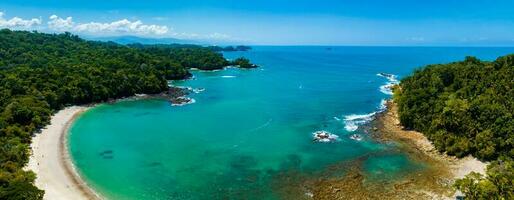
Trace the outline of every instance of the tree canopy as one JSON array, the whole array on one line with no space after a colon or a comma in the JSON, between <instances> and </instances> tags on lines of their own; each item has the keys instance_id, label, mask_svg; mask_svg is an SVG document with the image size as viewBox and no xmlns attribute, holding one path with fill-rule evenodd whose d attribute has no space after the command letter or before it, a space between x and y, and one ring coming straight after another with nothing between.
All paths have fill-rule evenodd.
<instances>
[{"instance_id":1,"label":"tree canopy","mask_svg":"<svg viewBox=\"0 0 514 200\"><path fill-rule=\"evenodd\" d=\"M466 194L469 199L483 199L482 197L494 197L498 199L510 199L514 195L512 189L505 192L499 188L507 187L514 188L513 181L494 181L496 176L512 177L514 170L512 166L514 155L514 55L508 55L498 58L492 62L481 61L474 57L467 57L464 61L445 64L430 65L416 71L410 76L403 79L395 91L394 100L398 103L400 121L407 128L414 129L424 133L434 144L439 151L460 157L471 155L485 161L495 161L489 169L487 178L471 175L467 178L458 182L458 187L462 189L468 187L467 191L482 190L483 194ZM495 170L500 162L503 170Z\"/></svg>"},{"instance_id":2,"label":"tree canopy","mask_svg":"<svg viewBox=\"0 0 514 200\"><path fill-rule=\"evenodd\" d=\"M246 58L242 57L236 59L229 63L232 65L237 66L241 68L247 68L245 69L252 68L257 68L258 66L254 64L250 63L250 60Z\"/></svg>"}]
</instances>

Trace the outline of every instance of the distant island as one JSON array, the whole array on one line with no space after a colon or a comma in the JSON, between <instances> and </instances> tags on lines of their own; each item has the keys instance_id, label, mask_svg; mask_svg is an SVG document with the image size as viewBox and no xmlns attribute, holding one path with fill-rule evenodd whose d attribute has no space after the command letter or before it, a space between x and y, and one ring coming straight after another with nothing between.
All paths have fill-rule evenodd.
<instances>
[{"instance_id":1,"label":"distant island","mask_svg":"<svg viewBox=\"0 0 514 200\"><path fill-rule=\"evenodd\" d=\"M221 69L228 66L234 66L242 68L253 68L258 67L244 57L229 61L221 54L209 48L196 45L154 45L132 44L123 45L112 42L87 41L69 33L51 34L3 29L0 33L0 87L0 147L0 163L0 199L42 199L44 191L34 186L35 173L23 169L29 159L29 147L33 134L49 124L51 115L55 112L71 105L80 105L128 97L138 94L162 94L177 92L169 89L168 80L179 80L191 77L190 69L212 70Z\"/></svg>"},{"instance_id":2,"label":"distant island","mask_svg":"<svg viewBox=\"0 0 514 200\"><path fill-rule=\"evenodd\" d=\"M124 36L100 37L87 37L83 39L94 41L109 42L114 42L116 43L125 45L130 44L140 43L141 44L192 44L197 45L208 44L208 43L200 41L183 39L173 38L156 38L142 37L126 35Z\"/></svg>"},{"instance_id":3,"label":"distant island","mask_svg":"<svg viewBox=\"0 0 514 200\"><path fill-rule=\"evenodd\" d=\"M225 51L229 52L238 51L248 51L252 49L250 46L239 45L237 46L228 46L224 47L216 46L210 46L206 48L208 48L214 51Z\"/></svg>"}]
</instances>

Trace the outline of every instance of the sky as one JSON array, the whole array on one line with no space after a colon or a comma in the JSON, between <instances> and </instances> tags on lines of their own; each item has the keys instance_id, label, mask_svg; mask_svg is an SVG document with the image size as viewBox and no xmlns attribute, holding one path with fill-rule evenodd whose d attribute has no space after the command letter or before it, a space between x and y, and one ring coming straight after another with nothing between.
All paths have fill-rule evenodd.
<instances>
[{"instance_id":1,"label":"sky","mask_svg":"<svg viewBox=\"0 0 514 200\"><path fill-rule=\"evenodd\" d=\"M191 0L187 1L159 0L134 1L130 0L90 0L86 1L68 0L1 0L0 5L0 28L6 28L22 30L36 30L43 32L57 33L66 31L86 37L98 37L130 35L153 38L165 38L169 37L182 39L208 41L221 44L288 45L335 45L380 46L514 46L514 0L351 0L261 0L257 1L235 0Z\"/></svg>"}]
</instances>

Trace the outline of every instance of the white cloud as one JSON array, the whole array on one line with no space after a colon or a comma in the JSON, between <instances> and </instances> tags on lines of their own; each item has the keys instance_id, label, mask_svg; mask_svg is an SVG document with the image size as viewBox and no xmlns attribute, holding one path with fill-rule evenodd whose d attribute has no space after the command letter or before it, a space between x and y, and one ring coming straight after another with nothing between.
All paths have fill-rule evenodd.
<instances>
[{"instance_id":1,"label":"white cloud","mask_svg":"<svg viewBox=\"0 0 514 200\"><path fill-rule=\"evenodd\" d=\"M0 12L0 27L13 28L31 28L32 26L39 25L41 24L42 20L40 19L35 18L29 19L26 20L18 17L14 17L8 20L3 17L4 16L4 12Z\"/></svg>"},{"instance_id":2,"label":"white cloud","mask_svg":"<svg viewBox=\"0 0 514 200\"><path fill-rule=\"evenodd\" d=\"M169 36L184 39L207 40L227 41L236 39L229 35L217 32L204 34L192 33L180 33L176 32L164 25L145 24L139 20L122 19L117 21L107 22L94 22L80 23L74 22L72 17L62 18L56 15L51 15L46 23L47 27L38 27L41 29L49 31L54 31L58 32L67 31L75 33L80 33L96 35L120 35L125 34L129 35L152 36L166 37ZM0 11L0 28L2 27L14 29L27 29L42 24L42 20L37 18L27 19L16 17L9 19L4 19L4 13ZM162 20L168 20L168 18L162 17L154 17L153 20L161 21Z\"/></svg>"},{"instance_id":3,"label":"white cloud","mask_svg":"<svg viewBox=\"0 0 514 200\"><path fill-rule=\"evenodd\" d=\"M62 31L68 31L72 29L74 24L72 18L73 17L68 17L65 19L61 18L56 15L53 15L49 17L50 21L48 22L48 26L50 29Z\"/></svg>"},{"instance_id":4,"label":"white cloud","mask_svg":"<svg viewBox=\"0 0 514 200\"><path fill-rule=\"evenodd\" d=\"M88 23L80 24L75 27L75 30L79 32L102 33L133 33L143 35L161 35L166 34L169 30L167 26L151 25L147 25L143 24L140 20L135 21L131 21L127 19L116 21L108 23L104 23L92 22Z\"/></svg>"},{"instance_id":5,"label":"white cloud","mask_svg":"<svg viewBox=\"0 0 514 200\"><path fill-rule=\"evenodd\" d=\"M72 17L68 17L65 19L59 17L55 15L51 15L48 23L48 27L53 30L60 31L71 31L83 33L102 34L126 34L149 35L163 35L168 33L169 29L167 26L151 25L145 25L141 20L132 21L125 19L120 20L106 23L94 22L85 23L77 24L74 23Z\"/></svg>"}]
</instances>

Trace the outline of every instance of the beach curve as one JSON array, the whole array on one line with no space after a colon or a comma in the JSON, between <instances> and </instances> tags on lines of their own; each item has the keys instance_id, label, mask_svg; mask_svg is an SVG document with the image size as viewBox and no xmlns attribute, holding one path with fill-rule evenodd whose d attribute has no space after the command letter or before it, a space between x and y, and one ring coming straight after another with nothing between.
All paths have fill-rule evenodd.
<instances>
[{"instance_id":1,"label":"beach curve","mask_svg":"<svg viewBox=\"0 0 514 200\"><path fill-rule=\"evenodd\" d=\"M87 199L103 199L99 195L82 180L75 168L71 160L68 150L67 139L68 129L76 118L91 107L86 106L71 106L63 109L54 114L51 119L50 123L32 138L31 149L31 154L28 165L24 169L33 171L37 176L35 183L37 187L45 191L43 199L60 200L65 200L72 199L76 200Z\"/></svg>"}]
</instances>

